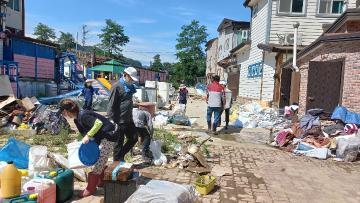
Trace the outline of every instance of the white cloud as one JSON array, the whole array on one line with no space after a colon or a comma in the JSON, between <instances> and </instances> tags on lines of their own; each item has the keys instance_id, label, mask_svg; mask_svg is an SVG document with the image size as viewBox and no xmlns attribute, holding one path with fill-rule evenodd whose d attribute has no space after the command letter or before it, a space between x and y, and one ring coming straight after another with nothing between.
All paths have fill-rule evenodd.
<instances>
[{"instance_id":1,"label":"white cloud","mask_svg":"<svg viewBox=\"0 0 360 203\"><path fill-rule=\"evenodd\" d=\"M141 18L143 19L139 19L134 21L135 23L148 24L153 24L157 22L156 20L148 18Z\"/></svg>"}]
</instances>

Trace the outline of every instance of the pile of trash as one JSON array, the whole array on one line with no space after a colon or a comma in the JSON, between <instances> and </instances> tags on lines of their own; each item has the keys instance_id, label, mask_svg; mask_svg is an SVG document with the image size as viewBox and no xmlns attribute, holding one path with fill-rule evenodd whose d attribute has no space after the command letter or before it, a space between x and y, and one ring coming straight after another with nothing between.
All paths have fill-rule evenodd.
<instances>
[{"instance_id":1,"label":"pile of trash","mask_svg":"<svg viewBox=\"0 0 360 203\"><path fill-rule=\"evenodd\" d=\"M282 117L281 117L276 109L265 107L263 107L259 104L255 102L251 103L250 103L243 105L235 106L231 109L230 122L235 126L239 128L265 128L269 129L274 127L275 126L285 123L287 121Z\"/></svg>"},{"instance_id":2,"label":"pile of trash","mask_svg":"<svg viewBox=\"0 0 360 203\"><path fill-rule=\"evenodd\" d=\"M172 112L162 111L158 112L154 119L154 126L158 128L162 128L168 124L172 124L184 126L190 126L194 124L196 120L195 119L191 119L185 115L186 108L184 104L178 104L174 107Z\"/></svg>"},{"instance_id":3,"label":"pile of trash","mask_svg":"<svg viewBox=\"0 0 360 203\"><path fill-rule=\"evenodd\" d=\"M304 116L297 120L293 119L292 123L286 126L279 131L273 133L274 141L270 144L290 152L296 155L302 155L322 159L333 158L340 161L352 162L357 160L359 154L360 142L360 134L358 130L358 125L360 125L360 115L349 111L343 107L339 106L333 111L331 118L321 109L314 109L308 110Z\"/></svg>"},{"instance_id":4,"label":"pile of trash","mask_svg":"<svg viewBox=\"0 0 360 203\"><path fill-rule=\"evenodd\" d=\"M17 99L13 96L9 96L5 97L0 97L0 127L2 131L8 132L10 131L16 134L21 133L19 134L30 135L47 133L54 134L59 134L62 128L69 128L69 125L66 120L59 112L56 106L51 106L41 105L38 100L34 97L30 98L27 97L21 100Z\"/></svg>"}]
</instances>

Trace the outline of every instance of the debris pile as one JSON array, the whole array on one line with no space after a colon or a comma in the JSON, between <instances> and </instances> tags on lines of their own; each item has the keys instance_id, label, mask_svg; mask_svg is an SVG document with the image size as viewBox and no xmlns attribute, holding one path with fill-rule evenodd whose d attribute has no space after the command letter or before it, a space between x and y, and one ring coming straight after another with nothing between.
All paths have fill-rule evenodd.
<instances>
[{"instance_id":1,"label":"debris pile","mask_svg":"<svg viewBox=\"0 0 360 203\"><path fill-rule=\"evenodd\" d=\"M291 123L278 131L275 131L273 136L275 140L270 144L290 152L296 155L302 155L322 159L326 159L331 157L337 160L351 162L356 161L359 153L360 143L360 134L357 127L360 123L360 115L349 111L345 108L340 106L334 110L331 117L321 109L312 109L307 111L306 114L299 119L293 119Z\"/></svg>"},{"instance_id":2,"label":"debris pile","mask_svg":"<svg viewBox=\"0 0 360 203\"><path fill-rule=\"evenodd\" d=\"M265 128L269 129L274 127L285 122L286 120L282 117L281 117L276 109L265 107L263 107L259 104L255 102L251 103L250 103L243 105L239 105L237 108L236 106L231 109L230 121L234 124L233 125L239 128Z\"/></svg>"}]
</instances>

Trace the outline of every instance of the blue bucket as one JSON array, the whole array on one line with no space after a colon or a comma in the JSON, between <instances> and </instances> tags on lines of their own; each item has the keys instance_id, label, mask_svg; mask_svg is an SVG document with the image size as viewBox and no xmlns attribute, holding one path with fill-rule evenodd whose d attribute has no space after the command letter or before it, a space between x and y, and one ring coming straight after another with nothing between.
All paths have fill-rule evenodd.
<instances>
[{"instance_id":1,"label":"blue bucket","mask_svg":"<svg viewBox=\"0 0 360 203\"><path fill-rule=\"evenodd\" d=\"M93 141L88 142L90 143L85 144L81 144L80 148L79 149L79 158L82 163L87 166L91 166L95 164L99 158L100 156L100 152L99 147L97 143Z\"/></svg>"}]
</instances>

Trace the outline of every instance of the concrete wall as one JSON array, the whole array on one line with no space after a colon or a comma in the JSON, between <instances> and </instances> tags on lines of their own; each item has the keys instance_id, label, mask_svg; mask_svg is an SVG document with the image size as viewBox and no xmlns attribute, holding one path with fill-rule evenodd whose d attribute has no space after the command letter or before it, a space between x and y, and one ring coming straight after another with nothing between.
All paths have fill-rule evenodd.
<instances>
[{"instance_id":1,"label":"concrete wall","mask_svg":"<svg viewBox=\"0 0 360 203\"><path fill-rule=\"evenodd\" d=\"M46 90L45 86L50 82L42 81L32 81L20 80L19 83L19 87L20 95L23 97L42 96L51 96L46 94Z\"/></svg>"},{"instance_id":2,"label":"concrete wall","mask_svg":"<svg viewBox=\"0 0 360 203\"><path fill-rule=\"evenodd\" d=\"M211 73L211 74L215 74L219 75L223 80L225 78L224 73L224 69L217 64L218 60L218 39L216 39L207 50L207 54L206 71L206 76Z\"/></svg>"}]
</instances>

